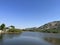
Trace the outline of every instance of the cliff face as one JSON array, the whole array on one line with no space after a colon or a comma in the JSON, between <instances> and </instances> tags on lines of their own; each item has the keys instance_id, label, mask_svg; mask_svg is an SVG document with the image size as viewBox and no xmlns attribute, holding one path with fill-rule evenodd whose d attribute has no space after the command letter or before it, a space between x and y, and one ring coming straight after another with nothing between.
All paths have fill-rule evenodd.
<instances>
[{"instance_id":1,"label":"cliff face","mask_svg":"<svg viewBox=\"0 0 60 45\"><path fill-rule=\"evenodd\" d=\"M44 24L44 25L39 27L38 29L43 29L41 30L48 29L60 29L60 21L52 21L54 22L50 22L46 24Z\"/></svg>"}]
</instances>

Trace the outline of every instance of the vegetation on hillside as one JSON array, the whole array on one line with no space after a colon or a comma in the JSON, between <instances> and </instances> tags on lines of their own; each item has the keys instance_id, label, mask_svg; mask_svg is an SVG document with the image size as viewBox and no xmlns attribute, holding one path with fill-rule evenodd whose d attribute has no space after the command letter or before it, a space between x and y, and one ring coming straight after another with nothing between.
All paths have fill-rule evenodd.
<instances>
[{"instance_id":1,"label":"vegetation on hillside","mask_svg":"<svg viewBox=\"0 0 60 45\"><path fill-rule=\"evenodd\" d=\"M60 21L54 21L49 23L48 23L41 26L37 28L36 27L34 28L35 27L26 29L22 30L24 31L29 31L38 32L51 33L60 33Z\"/></svg>"}]
</instances>

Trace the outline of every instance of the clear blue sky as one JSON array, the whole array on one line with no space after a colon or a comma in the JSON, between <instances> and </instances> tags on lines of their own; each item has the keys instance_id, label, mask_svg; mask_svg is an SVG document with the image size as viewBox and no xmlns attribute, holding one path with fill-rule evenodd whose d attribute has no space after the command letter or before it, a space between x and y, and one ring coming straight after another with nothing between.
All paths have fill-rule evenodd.
<instances>
[{"instance_id":1,"label":"clear blue sky","mask_svg":"<svg viewBox=\"0 0 60 45\"><path fill-rule=\"evenodd\" d=\"M0 0L0 24L3 23L7 24L6 25L6 26L13 25L17 27L17 28L21 28L34 27L38 27L44 24L49 22L54 21L60 20L60 0Z\"/></svg>"}]
</instances>

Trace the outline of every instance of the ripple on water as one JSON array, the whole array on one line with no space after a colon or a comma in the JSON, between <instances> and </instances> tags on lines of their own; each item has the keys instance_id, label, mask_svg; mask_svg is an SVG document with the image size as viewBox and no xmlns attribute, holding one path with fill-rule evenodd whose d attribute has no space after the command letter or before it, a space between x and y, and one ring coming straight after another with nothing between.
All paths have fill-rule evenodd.
<instances>
[{"instance_id":1,"label":"ripple on water","mask_svg":"<svg viewBox=\"0 0 60 45\"><path fill-rule=\"evenodd\" d=\"M50 44L49 43L44 41L44 40L41 39L36 37L34 39L34 37L22 36L22 37L10 40L6 40L4 43L4 45L52 45Z\"/></svg>"}]
</instances>

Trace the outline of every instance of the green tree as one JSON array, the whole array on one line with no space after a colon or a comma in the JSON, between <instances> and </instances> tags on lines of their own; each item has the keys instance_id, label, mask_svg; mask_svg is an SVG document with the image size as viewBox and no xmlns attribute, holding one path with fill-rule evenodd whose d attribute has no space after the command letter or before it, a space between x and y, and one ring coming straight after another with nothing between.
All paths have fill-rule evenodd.
<instances>
[{"instance_id":1,"label":"green tree","mask_svg":"<svg viewBox=\"0 0 60 45\"><path fill-rule=\"evenodd\" d=\"M11 27L10 25L11 29L15 29L15 26L11 25Z\"/></svg>"},{"instance_id":2,"label":"green tree","mask_svg":"<svg viewBox=\"0 0 60 45\"><path fill-rule=\"evenodd\" d=\"M5 29L5 24L1 24L0 29L3 30Z\"/></svg>"}]
</instances>

